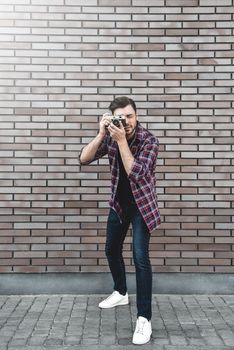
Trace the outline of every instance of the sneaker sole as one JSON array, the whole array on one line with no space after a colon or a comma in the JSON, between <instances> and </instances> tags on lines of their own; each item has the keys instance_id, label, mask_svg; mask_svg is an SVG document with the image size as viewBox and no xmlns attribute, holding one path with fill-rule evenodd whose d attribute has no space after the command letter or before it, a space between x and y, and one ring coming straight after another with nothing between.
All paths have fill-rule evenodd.
<instances>
[{"instance_id":1,"label":"sneaker sole","mask_svg":"<svg viewBox=\"0 0 234 350\"><path fill-rule=\"evenodd\" d=\"M117 306L128 305L129 303L129 301L125 302L120 302L115 304L111 306L100 306L100 304L98 305L100 309L101 308L105 308L103 309L112 308Z\"/></svg>"},{"instance_id":2,"label":"sneaker sole","mask_svg":"<svg viewBox=\"0 0 234 350\"><path fill-rule=\"evenodd\" d=\"M151 339L151 335L150 338L144 342L133 342L133 341L131 342L135 345L143 345L148 343L148 341L149 343Z\"/></svg>"}]
</instances>

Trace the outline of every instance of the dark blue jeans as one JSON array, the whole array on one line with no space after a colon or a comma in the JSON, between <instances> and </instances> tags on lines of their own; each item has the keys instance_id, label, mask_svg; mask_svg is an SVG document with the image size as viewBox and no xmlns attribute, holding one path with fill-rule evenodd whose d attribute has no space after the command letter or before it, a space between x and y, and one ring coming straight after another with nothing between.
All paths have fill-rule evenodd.
<instances>
[{"instance_id":1,"label":"dark blue jeans","mask_svg":"<svg viewBox=\"0 0 234 350\"><path fill-rule=\"evenodd\" d=\"M116 212L112 209L110 209L107 224L107 234L105 251L114 282L114 290L118 291L121 294L125 295L127 291L125 268L122 252L124 239L125 239L130 223L132 223L133 238L133 256L136 273L136 281L137 313L137 317L142 316L150 320L152 315L152 309L151 305L152 301L152 274L151 265L149 257L149 247L150 233L135 203L130 205L124 209L125 215L122 223L120 222Z\"/></svg>"}]
</instances>

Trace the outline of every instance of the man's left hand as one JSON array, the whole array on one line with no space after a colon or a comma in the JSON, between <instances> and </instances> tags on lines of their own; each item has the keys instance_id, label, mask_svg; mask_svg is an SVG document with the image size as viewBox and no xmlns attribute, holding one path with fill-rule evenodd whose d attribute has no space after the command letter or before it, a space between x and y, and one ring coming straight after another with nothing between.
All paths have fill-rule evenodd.
<instances>
[{"instance_id":1,"label":"man's left hand","mask_svg":"<svg viewBox=\"0 0 234 350\"><path fill-rule=\"evenodd\" d=\"M121 122L120 123L120 127L115 126L112 122L108 127L109 133L110 131L110 135L117 143L121 143L119 142L126 140L126 133L124 128Z\"/></svg>"}]
</instances>

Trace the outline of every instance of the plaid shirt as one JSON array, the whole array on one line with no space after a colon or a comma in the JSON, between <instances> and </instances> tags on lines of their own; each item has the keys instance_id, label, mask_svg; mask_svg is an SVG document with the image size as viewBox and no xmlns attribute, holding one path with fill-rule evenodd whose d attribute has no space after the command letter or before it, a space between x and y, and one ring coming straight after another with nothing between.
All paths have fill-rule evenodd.
<instances>
[{"instance_id":1,"label":"plaid shirt","mask_svg":"<svg viewBox=\"0 0 234 350\"><path fill-rule=\"evenodd\" d=\"M161 223L157 200L157 195L155 190L156 182L154 171L156 165L159 143L157 138L147 130L138 122L135 134L133 139L129 146L133 156L134 160L129 176L128 176L133 195L136 203L149 230L151 231L157 228ZM109 206L117 212L121 222L122 214L122 210L116 195L119 177L118 152L118 144L108 135L106 135L98 149L93 160L84 164L88 164L108 154L110 164L111 176L111 197L109 201Z\"/></svg>"}]
</instances>

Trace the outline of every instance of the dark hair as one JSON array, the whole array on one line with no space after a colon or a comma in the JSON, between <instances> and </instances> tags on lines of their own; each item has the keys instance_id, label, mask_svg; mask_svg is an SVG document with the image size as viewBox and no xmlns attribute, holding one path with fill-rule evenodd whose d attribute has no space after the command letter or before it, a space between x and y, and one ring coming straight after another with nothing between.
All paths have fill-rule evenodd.
<instances>
[{"instance_id":1,"label":"dark hair","mask_svg":"<svg viewBox=\"0 0 234 350\"><path fill-rule=\"evenodd\" d=\"M109 108L113 114L116 109L119 108L123 108L127 106L127 105L131 105L136 113L136 107L135 103L132 99L125 96L121 96L116 98L110 103Z\"/></svg>"}]
</instances>

